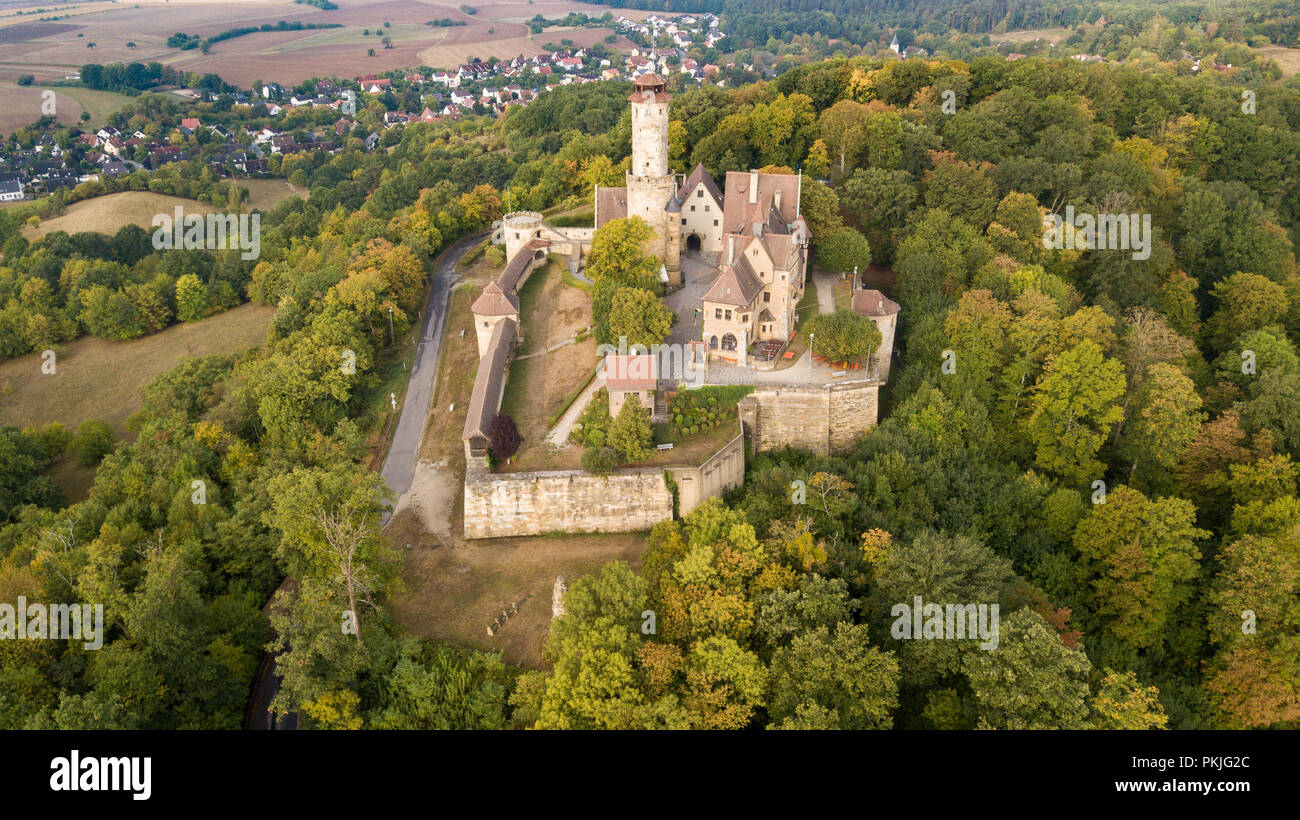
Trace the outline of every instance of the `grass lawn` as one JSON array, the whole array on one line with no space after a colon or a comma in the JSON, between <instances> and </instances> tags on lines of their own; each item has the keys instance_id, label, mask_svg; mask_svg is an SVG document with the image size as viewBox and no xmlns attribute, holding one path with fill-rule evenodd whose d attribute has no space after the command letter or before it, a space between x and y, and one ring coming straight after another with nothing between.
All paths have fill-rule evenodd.
<instances>
[{"instance_id":1,"label":"grass lawn","mask_svg":"<svg viewBox=\"0 0 1300 820\"><path fill-rule=\"evenodd\" d=\"M606 562L622 559L637 567L644 545L644 534L628 533L473 540L461 546L433 546L415 514L404 510L393 519L385 533L405 560L403 589L393 595L389 606L398 625L414 634L490 651L501 651L508 662L530 668L542 668L541 645L551 618L551 595L556 576L564 575L570 586L582 575L594 573ZM514 601L520 607L495 636L488 636L486 629Z\"/></svg>"},{"instance_id":2,"label":"grass lawn","mask_svg":"<svg viewBox=\"0 0 1300 820\"><path fill-rule=\"evenodd\" d=\"M67 505L78 503L86 499L92 486L97 467L93 466L87 467L79 464L74 454L67 453L51 464L43 473L58 487L64 492Z\"/></svg>"},{"instance_id":3,"label":"grass lawn","mask_svg":"<svg viewBox=\"0 0 1300 820\"><path fill-rule=\"evenodd\" d=\"M80 108L91 115L89 122L81 126L84 132L96 130L105 124L109 115L126 104L142 99L142 97L134 97L113 92L79 87L60 88L56 88L56 97L66 95L74 99Z\"/></svg>"},{"instance_id":4,"label":"grass lawn","mask_svg":"<svg viewBox=\"0 0 1300 820\"><path fill-rule=\"evenodd\" d=\"M547 348L572 338L592 324L590 298L585 290L566 284L563 265L551 262L532 274L520 291L521 327L524 337L511 364L501 409L515 421L523 442L512 463L500 468L513 471L565 468L556 464L545 439L552 418L590 374L595 358L595 343L592 337L545 352Z\"/></svg>"},{"instance_id":5,"label":"grass lawn","mask_svg":"<svg viewBox=\"0 0 1300 820\"><path fill-rule=\"evenodd\" d=\"M46 86L20 86L10 81L0 81L0 98L8 103L0 109L0 133L9 133L21 127L30 126L40 118L45 97L42 92L48 89L54 91L55 116L61 125L93 132L104 125L109 114L126 104L139 98L111 92L80 87ZM79 118L84 111L90 114L90 121L83 123Z\"/></svg>"},{"instance_id":6,"label":"grass lawn","mask_svg":"<svg viewBox=\"0 0 1300 820\"><path fill-rule=\"evenodd\" d=\"M249 192L248 208L269 211L288 197L296 195L306 199L309 193L307 190L291 185L287 180L279 178L258 179L248 178L236 179L237 184L243 188L247 188Z\"/></svg>"},{"instance_id":7,"label":"grass lawn","mask_svg":"<svg viewBox=\"0 0 1300 820\"><path fill-rule=\"evenodd\" d=\"M72 429L90 417L107 421L119 436L126 436L125 420L139 409L141 390L157 375L192 357L238 352L263 344L274 307L247 304L197 322L172 325L159 333L128 341L109 341L87 336L74 341L58 352L56 374L46 375L41 372L42 360L38 352L0 363L0 423L21 426L58 421Z\"/></svg>"},{"instance_id":8,"label":"grass lawn","mask_svg":"<svg viewBox=\"0 0 1300 820\"><path fill-rule=\"evenodd\" d=\"M463 470L463 448L461 436L479 360L476 337L470 307L481 291L481 287L475 283L461 283L453 290L440 353L440 368L420 455L421 460L438 461L446 460ZM448 409L454 404L455 411Z\"/></svg>"},{"instance_id":9,"label":"grass lawn","mask_svg":"<svg viewBox=\"0 0 1300 820\"><path fill-rule=\"evenodd\" d=\"M1275 60L1278 64L1282 71L1284 79L1295 75L1300 69L1300 49L1287 47L1282 45L1272 45L1255 49L1256 52L1265 57Z\"/></svg>"},{"instance_id":10,"label":"grass lawn","mask_svg":"<svg viewBox=\"0 0 1300 820\"><path fill-rule=\"evenodd\" d=\"M837 276L834 280L833 289L833 302L836 310L846 310L851 308L852 304L852 280L849 278L841 278Z\"/></svg>"},{"instance_id":11,"label":"grass lawn","mask_svg":"<svg viewBox=\"0 0 1300 820\"><path fill-rule=\"evenodd\" d=\"M162 213L171 215L178 205L188 213L212 213L216 210L211 205L190 199L143 191L126 191L87 199L70 205L63 214L44 220L36 227L24 227L23 234L31 241L51 232L60 230L72 233L91 231L112 235L126 225L135 224L150 230L155 215Z\"/></svg>"},{"instance_id":12,"label":"grass lawn","mask_svg":"<svg viewBox=\"0 0 1300 820\"><path fill-rule=\"evenodd\" d=\"M35 227L24 227L23 234L31 241L53 231L62 230L71 233L91 231L112 235L126 225L133 224L150 229L155 215L162 213L172 215L178 205L188 213L212 213L218 210L210 204L191 199L144 191L124 191L90 198L69 205L63 213L45 220ZM292 195L306 196L307 192L291 185L284 179L238 179L236 184L249 190L248 208L268 211L280 202Z\"/></svg>"}]
</instances>

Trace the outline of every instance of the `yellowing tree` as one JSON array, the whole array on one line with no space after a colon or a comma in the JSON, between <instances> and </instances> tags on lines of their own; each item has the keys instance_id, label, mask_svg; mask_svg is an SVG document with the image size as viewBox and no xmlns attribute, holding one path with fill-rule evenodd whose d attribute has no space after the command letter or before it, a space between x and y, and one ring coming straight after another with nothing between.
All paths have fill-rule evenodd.
<instances>
[{"instance_id":1,"label":"yellowing tree","mask_svg":"<svg viewBox=\"0 0 1300 820\"><path fill-rule=\"evenodd\" d=\"M1096 342L1086 340L1048 361L1044 374L1035 387L1031 402L1033 410L1027 424L1029 435L1035 446L1035 460L1038 465L1075 484L1086 484L1102 476L1103 467L1096 454L1121 416L1118 401L1124 392L1123 368L1118 361L1105 358Z\"/></svg>"}]
</instances>

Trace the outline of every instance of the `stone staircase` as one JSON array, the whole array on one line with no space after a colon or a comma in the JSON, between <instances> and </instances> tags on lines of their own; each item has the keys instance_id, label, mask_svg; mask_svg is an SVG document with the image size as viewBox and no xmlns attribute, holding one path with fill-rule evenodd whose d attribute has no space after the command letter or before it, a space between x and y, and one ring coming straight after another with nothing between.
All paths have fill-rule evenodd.
<instances>
[{"instance_id":1,"label":"stone staircase","mask_svg":"<svg viewBox=\"0 0 1300 820\"><path fill-rule=\"evenodd\" d=\"M667 393L669 389L675 390L675 384L660 379L654 394L654 404L652 412L652 420L657 421L663 421L668 419L668 402Z\"/></svg>"}]
</instances>

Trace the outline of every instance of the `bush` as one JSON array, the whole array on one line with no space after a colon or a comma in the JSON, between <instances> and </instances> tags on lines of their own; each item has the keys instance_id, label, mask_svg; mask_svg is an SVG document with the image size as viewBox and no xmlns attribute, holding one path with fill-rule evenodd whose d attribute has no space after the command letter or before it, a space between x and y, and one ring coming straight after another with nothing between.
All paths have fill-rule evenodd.
<instances>
[{"instance_id":1,"label":"bush","mask_svg":"<svg viewBox=\"0 0 1300 820\"><path fill-rule=\"evenodd\" d=\"M30 86L34 84L34 75L30 74L19 75L16 82L20 86Z\"/></svg>"},{"instance_id":2,"label":"bush","mask_svg":"<svg viewBox=\"0 0 1300 820\"><path fill-rule=\"evenodd\" d=\"M584 445L593 444L592 437L594 432L599 431L602 437L600 443L604 444L604 438L612 420L609 415L608 408L608 389L601 388L594 393L590 402L580 416L578 422L570 435L570 440L577 444Z\"/></svg>"},{"instance_id":3,"label":"bush","mask_svg":"<svg viewBox=\"0 0 1300 820\"><path fill-rule=\"evenodd\" d=\"M671 419L669 436L677 442L705 430L712 429L733 416L737 402L753 389L748 386L712 386L696 390L682 391L672 398L669 409Z\"/></svg>"},{"instance_id":4,"label":"bush","mask_svg":"<svg viewBox=\"0 0 1300 820\"><path fill-rule=\"evenodd\" d=\"M843 362L868 358L880 346L882 339L880 332L873 321L851 310L841 309L831 314L820 314L810 318L803 329L815 337L813 353L825 356L832 362Z\"/></svg>"},{"instance_id":5,"label":"bush","mask_svg":"<svg viewBox=\"0 0 1300 820\"><path fill-rule=\"evenodd\" d=\"M489 427L488 433L490 441L490 449L494 458L503 461L508 459L516 453L521 442L517 427L512 418L506 414L499 412L493 419Z\"/></svg>"},{"instance_id":6,"label":"bush","mask_svg":"<svg viewBox=\"0 0 1300 820\"><path fill-rule=\"evenodd\" d=\"M108 424L99 420L89 419L82 422L78 428L75 446L79 463L84 466L95 466L109 453L114 449L115 439L112 429Z\"/></svg>"},{"instance_id":7,"label":"bush","mask_svg":"<svg viewBox=\"0 0 1300 820\"><path fill-rule=\"evenodd\" d=\"M51 422L40 427L32 426L24 428L22 432L36 441L48 458L52 460L61 457L73 444L75 439L74 434L59 422Z\"/></svg>"},{"instance_id":8,"label":"bush","mask_svg":"<svg viewBox=\"0 0 1300 820\"><path fill-rule=\"evenodd\" d=\"M590 473L597 475L607 475L618 465L618 456L614 448L601 446L602 447L590 447L584 450L581 460L582 468Z\"/></svg>"},{"instance_id":9,"label":"bush","mask_svg":"<svg viewBox=\"0 0 1300 820\"><path fill-rule=\"evenodd\" d=\"M626 462L636 462L646 460L651 454L652 433L649 410L643 407L635 396L628 396L609 429L608 442Z\"/></svg>"}]
</instances>

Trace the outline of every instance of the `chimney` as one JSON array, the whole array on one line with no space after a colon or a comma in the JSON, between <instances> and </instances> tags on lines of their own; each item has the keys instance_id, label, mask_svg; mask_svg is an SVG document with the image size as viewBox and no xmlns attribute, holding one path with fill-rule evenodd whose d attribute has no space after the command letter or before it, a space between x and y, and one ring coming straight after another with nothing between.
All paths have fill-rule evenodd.
<instances>
[{"instance_id":1,"label":"chimney","mask_svg":"<svg viewBox=\"0 0 1300 820\"><path fill-rule=\"evenodd\" d=\"M751 171L750 174L748 198L749 204L756 204L758 195L758 181L759 175L757 171Z\"/></svg>"},{"instance_id":2,"label":"chimney","mask_svg":"<svg viewBox=\"0 0 1300 820\"><path fill-rule=\"evenodd\" d=\"M734 261L735 256L734 251L735 235L728 235L728 264Z\"/></svg>"}]
</instances>

